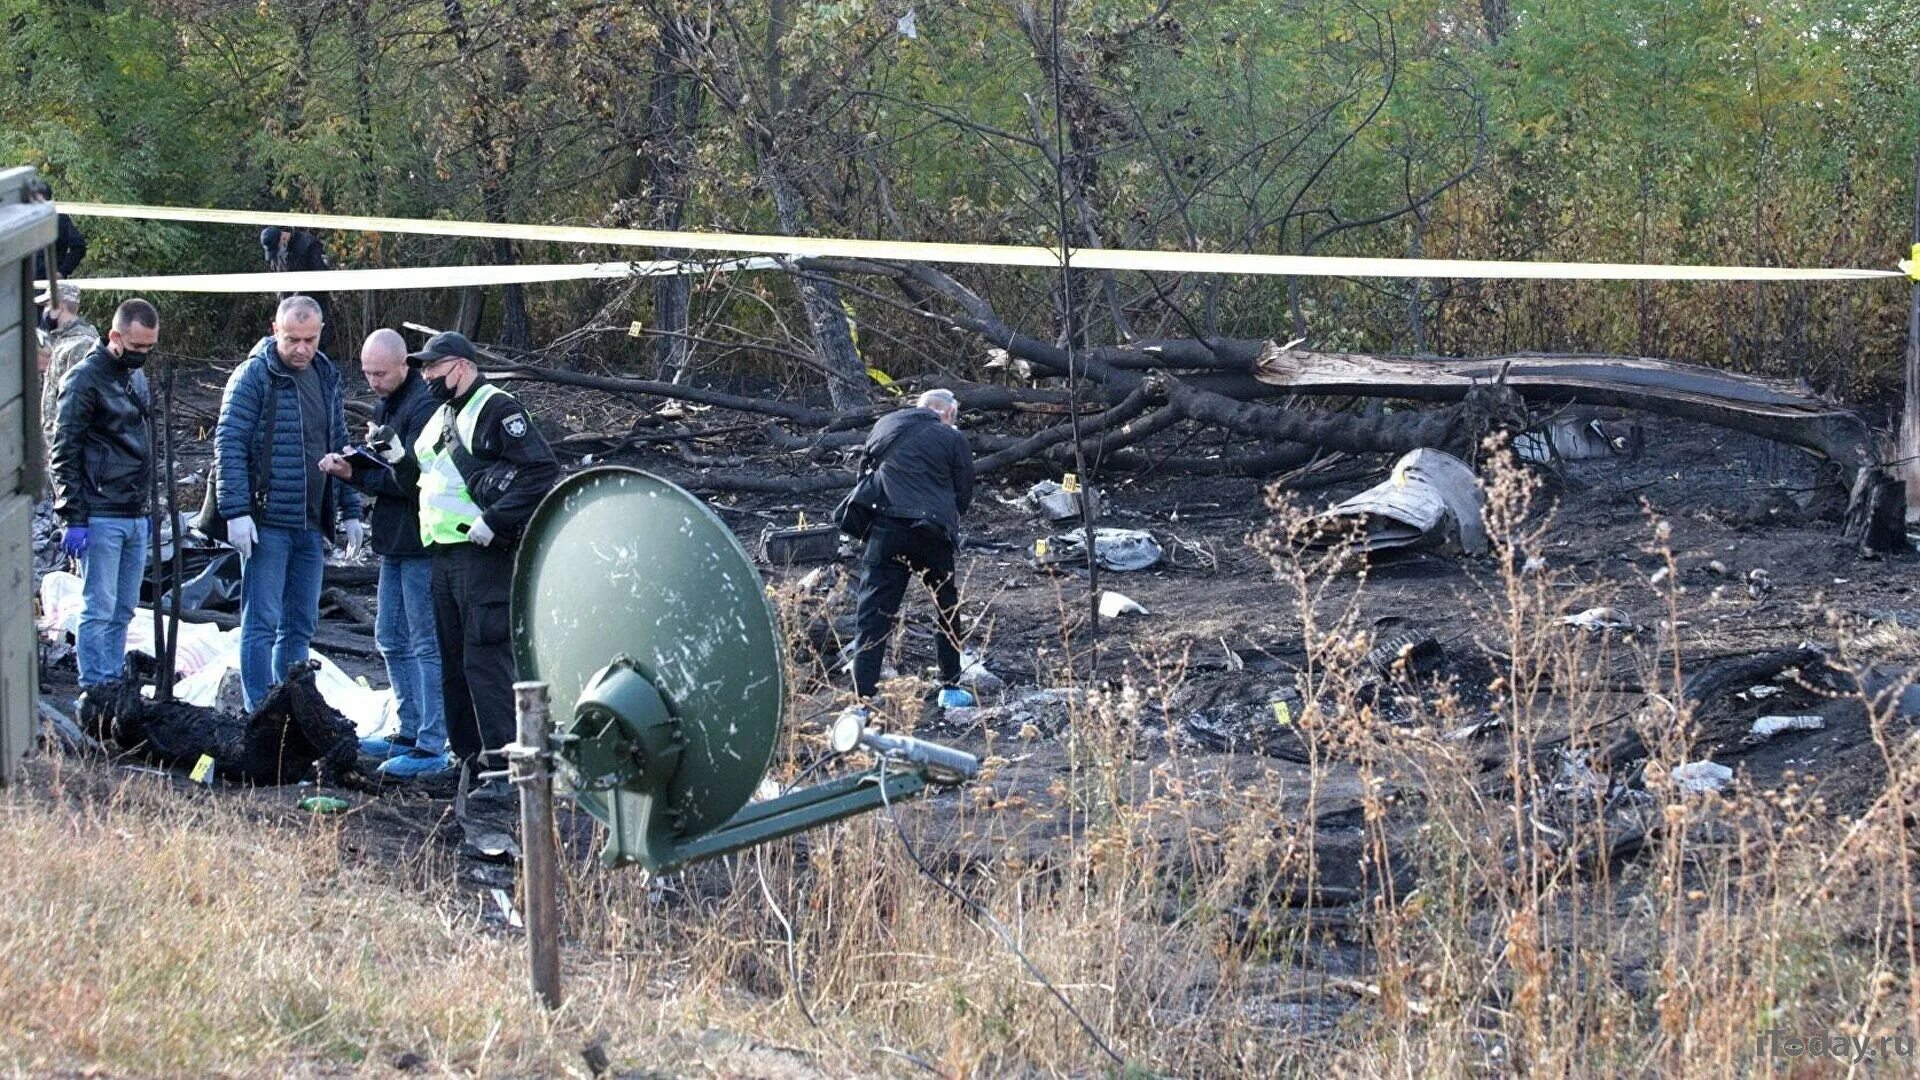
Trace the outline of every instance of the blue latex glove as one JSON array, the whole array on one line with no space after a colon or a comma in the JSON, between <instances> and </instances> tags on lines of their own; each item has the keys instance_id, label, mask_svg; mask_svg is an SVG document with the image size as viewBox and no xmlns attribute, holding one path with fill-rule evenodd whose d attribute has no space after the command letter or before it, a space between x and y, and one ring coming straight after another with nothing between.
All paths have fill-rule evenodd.
<instances>
[{"instance_id":1,"label":"blue latex glove","mask_svg":"<svg viewBox=\"0 0 1920 1080\"><path fill-rule=\"evenodd\" d=\"M943 708L968 708L976 705L976 699L970 691L959 687L945 687L938 693L938 704Z\"/></svg>"},{"instance_id":2,"label":"blue latex glove","mask_svg":"<svg viewBox=\"0 0 1920 1080\"><path fill-rule=\"evenodd\" d=\"M64 529L61 544L62 551L69 556L79 558L83 556L89 544L89 527L85 525L69 525Z\"/></svg>"}]
</instances>

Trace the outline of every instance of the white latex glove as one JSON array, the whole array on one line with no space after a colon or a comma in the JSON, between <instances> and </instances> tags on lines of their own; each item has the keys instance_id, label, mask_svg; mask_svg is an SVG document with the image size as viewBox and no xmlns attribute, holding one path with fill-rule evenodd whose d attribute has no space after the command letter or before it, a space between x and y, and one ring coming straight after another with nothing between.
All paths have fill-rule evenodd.
<instances>
[{"instance_id":1,"label":"white latex glove","mask_svg":"<svg viewBox=\"0 0 1920 1080\"><path fill-rule=\"evenodd\" d=\"M378 426L369 424L368 444L389 464L397 464L405 457L405 447L399 433L390 426Z\"/></svg>"},{"instance_id":2,"label":"white latex glove","mask_svg":"<svg viewBox=\"0 0 1920 1080\"><path fill-rule=\"evenodd\" d=\"M495 539L495 535L486 522L485 517L480 517L472 524L467 534L469 541L483 547L488 546Z\"/></svg>"},{"instance_id":3,"label":"white latex glove","mask_svg":"<svg viewBox=\"0 0 1920 1080\"><path fill-rule=\"evenodd\" d=\"M227 524L228 542L244 559L249 559L259 536L251 516L244 515L229 520Z\"/></svg>"},{"instance_id":4,"label":"white latex glove","mask_svg":"<svg viewBox=\"0 0 1920 1080\"><path fill-rule=\"evenodd\" d=\"M343 522L343 529L346 539L346 556L351 557L358 555L365 543L365 525L361 519L348 519Z\"/></svg>"}]
</instances>

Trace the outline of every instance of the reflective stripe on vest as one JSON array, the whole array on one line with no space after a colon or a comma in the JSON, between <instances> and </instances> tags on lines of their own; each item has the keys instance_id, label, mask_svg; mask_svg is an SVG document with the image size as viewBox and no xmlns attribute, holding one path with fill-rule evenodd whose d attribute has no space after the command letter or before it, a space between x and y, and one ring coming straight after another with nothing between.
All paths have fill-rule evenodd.
<instances>
[{"instance_id":1,"label":"reflective stripe on vest","mask_svg":"<svg viewBox=\"0 0 1920 1080\"><path fill-rule=\"evenodd\" d=\"M445 429L453 409L450 403L439 407L424 426L413 447L420 467L419 496L420 535L424 545L467 543L466 529L481 517L481 511L473 500L448 448L443 446ZM470 454L479 417L486 403L501 391L489 382L481 385L453 419L454 434Z\"/></svg>"}]
</instances>

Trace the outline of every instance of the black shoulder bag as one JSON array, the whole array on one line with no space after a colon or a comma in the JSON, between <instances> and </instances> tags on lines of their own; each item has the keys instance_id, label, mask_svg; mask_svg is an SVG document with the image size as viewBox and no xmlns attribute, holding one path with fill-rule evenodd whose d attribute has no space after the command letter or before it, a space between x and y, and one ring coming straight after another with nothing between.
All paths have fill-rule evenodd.
<instances>
[{"instance_id":1,"label":"black shoulder bag","mask_svg":"<svg viewBox=\"0 0 1920 1080\"><path fill-rule=\"evenodd\" d=\"M256 518L256 526L262 511L270 472L277 412L278 393L269 375L267 394L268 406L263 451L252 457L250 475L250 511ZM218 507L218 463L209 475L202 506L189 525L203 535L222 543L228 543L227 519L220 514Z\"/></svg>"},{"instance_id":2,"label":"black shoulder bag","mask_svg":"<svg viewBox=\"0 0 1920 1080\"><path fill-rule=\"evenodd\" d=\"M865 456L854 485L833 511L832 519L842 533L857 540L867 540L875 517L881 508L882 491L876 474L882 460L900 438L897 434L875 452Z\"/></svg>"}]
</instances>

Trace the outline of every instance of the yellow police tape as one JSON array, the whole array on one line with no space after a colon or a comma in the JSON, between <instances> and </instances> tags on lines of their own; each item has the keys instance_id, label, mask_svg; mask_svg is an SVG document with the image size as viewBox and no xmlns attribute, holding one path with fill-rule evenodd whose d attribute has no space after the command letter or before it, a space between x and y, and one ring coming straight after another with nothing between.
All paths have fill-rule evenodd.
<instances>
[{"instance_id":1,"label":"yellow police tape","mask_svg":"<svg viewBox=\"0 0 1920 1080\"><path fill-rule=\"evenodd\" d=\"M780 263L768 257L701 263L672 260L579 264L529 264L494 266L418 267L308 271L71 278L62 280L85 290L129 292L148 291L219 293L421 289L704 273L775 268Z\"/></svg>"},{"instance_id":2,"label":"yellow police tape","mask_svg":"<svg viewBox=\"0 0 1920 1080\"><path fill-rule=\"evenodd\" d=\"M71 215L257 226L296 225L323 229L752 253L775 256L1043 267L1059 267L1059 249L1036 246L892 241L376 217L368 216L61 202L58 210ZM1905 278L1903 270L1414 259L1072 248L1066 254L1077 268L1178 273L1216 273L1260 275L1421 278L1715 281L1830 281ZM244 291L391 287L444 287L461 283L447 279L452 272L484 269L527 276L489 279L486 283L568 280L560 266L447 268L419 270L421 284L377 286L351 283L337 275L377 271L328 271L323 284L285 284L297 274L275 275L282 283L236 286ZM109 287L78 278L81 287L131 289L182 289L176 277L109 279L123 283ZM261 278L267 275L207 275L194 277Z\"/></svg>"}]
</instances>

